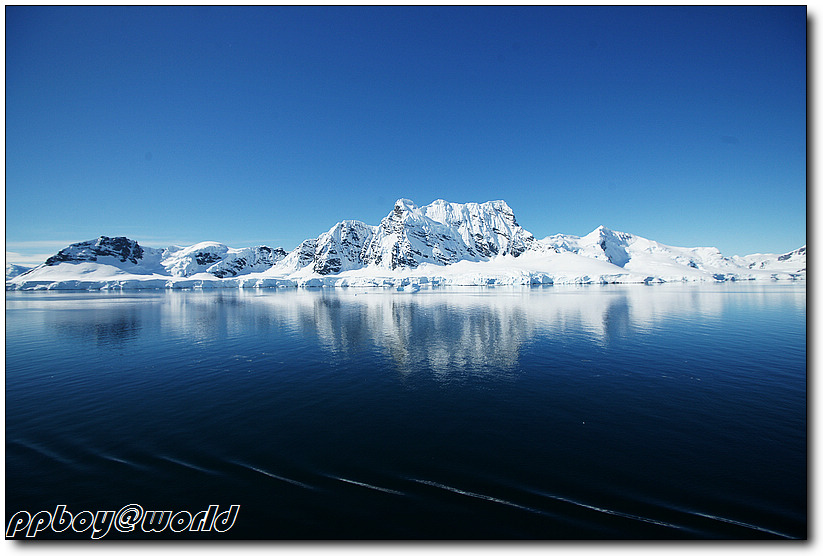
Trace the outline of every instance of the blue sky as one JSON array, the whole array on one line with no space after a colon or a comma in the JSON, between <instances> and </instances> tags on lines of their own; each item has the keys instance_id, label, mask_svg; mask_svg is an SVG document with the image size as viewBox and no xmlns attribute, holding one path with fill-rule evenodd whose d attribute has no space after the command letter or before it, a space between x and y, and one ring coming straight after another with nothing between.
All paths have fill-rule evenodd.
<instances>
[{"instance_id":1,"label":"blue sky","mask_svg":"<svg viewBox=\"0 0 823 556\"><path fill-rule=\"evenodd\" d=\"M264 244L290 249L346 218L377 225L401 196L423 205L439 198L460 202L506 199L521 225L540 238L557 233L584 235L600 224L676 246L717 246L726 255L789 251L806 243L806 8L802 7L354 7L70 7L6 7L6 249L10 262L36 263L67 244L104 235L125 235L151 247L214 240L236 247Z\"/></svg>"}]
</instances>

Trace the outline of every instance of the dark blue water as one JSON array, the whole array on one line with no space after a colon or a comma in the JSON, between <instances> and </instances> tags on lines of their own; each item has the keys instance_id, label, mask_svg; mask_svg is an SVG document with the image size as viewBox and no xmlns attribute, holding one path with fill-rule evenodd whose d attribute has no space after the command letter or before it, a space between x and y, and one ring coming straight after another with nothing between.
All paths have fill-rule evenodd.
<instances>
[{"instance_id":1,"label":"dark blue water","mask_svg":"<svg viewBox=\"0 0 823 556\"><path fill-rule=\"evenodd\" d=\"M211 505L240 507L229 530L149 533L110 531L105 538L420 539L766 539L806 537L806 285L708 284L433 290L413 293L376 290L292 290L107 293L6 292L6 513L49 511L62 504L71 513L107 511L138 503L145 511L188 511L192 516ZM35 538L88 538L90 531L55 533L47 528Z\"/></svg>"}]
</instances>

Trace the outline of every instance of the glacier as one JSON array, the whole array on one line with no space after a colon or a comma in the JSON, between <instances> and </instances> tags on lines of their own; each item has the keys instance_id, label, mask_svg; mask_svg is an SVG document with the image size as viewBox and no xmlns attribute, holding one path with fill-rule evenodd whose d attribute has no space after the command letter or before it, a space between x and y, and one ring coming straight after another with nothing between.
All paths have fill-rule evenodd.
<instances>
[{"instance_id":1,"label":"glacier","mask_svg":"<svg viewBox=\"0 0 823 556\"><path fill-rule=\"evenodd\" d=\"M69 245L34 268L6 264L6 290L110 290L117 289L293 287L390 287L405 291L441 286L487 286L681 282L685 281L806 280L806 245L786 254L757 254L727 257L714 247L678 248L601 226L583 237L559 234L537 239L517 222L512 209L502 200L479 203L454 203L439 199L420 208L408 199L399 199L377 226L345 219L317 237L307 239L290 252L266 246L235 248L210 240L185 247L147 248L128 238L105 236Z\"/></svg>"}]
</instances>

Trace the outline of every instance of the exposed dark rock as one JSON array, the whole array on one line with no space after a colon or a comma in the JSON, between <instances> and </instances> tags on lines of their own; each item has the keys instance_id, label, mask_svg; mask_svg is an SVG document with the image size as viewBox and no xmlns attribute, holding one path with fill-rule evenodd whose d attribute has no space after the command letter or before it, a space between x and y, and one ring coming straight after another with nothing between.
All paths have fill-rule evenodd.
<instances>
[{"instance_id":1,"label":"exposed dark rock","mask_svg":"<svg viewBox=\"0 0 823 556\"><path fill-rule=\"evenodd\" d=\"M48 266L53 266L63 262L94 262L101 256L109 256L116 257L122 262L130 261L135 264L143 257L143 250L137 242L124 237L113 237L101 236L97 239L73 244L63 249L53 256L48 258L45 263Z\"/></svg>"},{"instance_id":2,"label":"exposed dark rock","mask_svg":"<svg viewBox=\"0 0 823 556\"><path fill-rule=\"evenodd\" d=\"M342 265L341 259L338 257L328 257L322 261L317 261L314 268L315 272L322 275L326 275L340 272Z\"/></svg>"},{"instance_id":3,"label":"exposed dark rock","mask_svg":"<svg viewBox=\"0 0 823 556\"><path fill-rule=\"evenodd\" d=\"M273 249L267 246L257 246L259 247L250 248L243 250L244 256L237 256L232 259L231 255L223 259L219 259L220 263L209 269L208 272L217 277L222 278L230 276L236 276L249 269L256 271L264 270L271 267L279 261L283 259L288 254L281 248Z\"/></svg>"},{"instance_id":4,"label":"exposed dark rock","mask_svg":"<svg viewBox=\"0 0 823 556\"><path fill-rule=\"evenodd\" d=\"M198 265L209 265L217 262L221 260L221 257L212 253L204 252L199 252L195 254L195 259Z\"/></svg>"},{"instance_id":5,"label":"exposed dark rock","mask_svg":"<svg viewBox=\"0 0 823 556\"><path fill-rule=\"evenodd\" d=\"M300 267L303 267L314 262L315 258L315 252L317 241L316 239L306 239L297 247L298 255L298 263Z\"/></svg>"},{"instance_id":6,"label":"exposed dark rock","mask_svg":"<svg viewBox=\"0 0 823 556\"><path fill-rule=\"evenodd\" d=\"M776 259L779 261L785 261L790 259L797 254L798 256L806 254L806 247L802 247L794 251L781 255Z\"/></svg>"}]
</instances>

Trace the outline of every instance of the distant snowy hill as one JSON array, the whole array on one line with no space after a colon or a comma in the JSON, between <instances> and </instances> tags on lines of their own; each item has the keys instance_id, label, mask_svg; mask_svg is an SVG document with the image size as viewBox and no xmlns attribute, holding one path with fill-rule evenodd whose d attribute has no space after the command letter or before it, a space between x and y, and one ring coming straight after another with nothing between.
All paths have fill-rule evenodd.
<instances>
[{"instance_id":1,"label":"distant snowy hill","mask_svg":"<svg viewBox=\"0 0 823 556\"><path fill-rule=\"evenodd\" d=\"M750 255L746 257L724 257L716 247L681 248L669 246L624 232L616 232L600 226L588 235L581 237L562 235L550 236L541 241L544 245L591 258L607 261L628 271L653 274L664 281L698 279L708 274L716 280L735 279L754 279L764 277L759 274L749 274L748 269L769 270L796 276L805 272L806 260L804 247L786 255Z\"/></svg>"},{"instance_id":2,"label":"distant snowy hill","mask_svg":"<svg viewBox=\"0 0 823 556\"><path fill-rule=\"evenodd\" d=\"M232 249L221 243L213 242L202 242L186 248L173 248L167 249L162 257L160 263L171 276L182 277L187 277L200 273L207 273L219 278L231 277L254 272L261 272L270 268L286 256L286 252L281 248L272 249L266 246L261 246L239 249Z\"/></svg>"},{"instance_id":3,"label":"distant snowy hill","mask_svg":"<svg viewBox=\"0 0 823 556\"><path fill-rule=\"evenodd\" d=\"M735 262L740 265L752 269L781 270L789 270L801 267L799 271L805 272L806 268L806 245L794 251L778 256L757 254L749 255L742 257L734 257Z\"/></svg>"},{"instance_id":4,"label":"distant snowy hill","mask_svg":"<svg viewBox=\"0 0 823 556\"><path fill-rule=\"evenodd\" d=\"M32 269L31 267L9 263L6 263L6 281L10 280L10 279L20 275Z\"/></svg>"},{"instance_id":5,"label":"distant snowy hill","mask_svg":"<svg viewBox=\"0 0 823 556\"><path fill-rule=\"evenodd\" d=\"M806 246L786 254L725 257L714 247L681 248L669 246L628 233L613 231L601 226L584 237L559 234L539 240L517 223L512 209L503 201L459 204L440 200L419 208L408 199L400 199L377 226L346 219L316 238L305 240L291 253L265 246L234 249L218 242L202 242L188 247L146 248L125 237L105 237L70 245L30 271L7 267L7 289L75 289L308 286L390 286L409 289L438 284L473 285L599 283L644 283L678 281L704 281L806 279Z\"/></svg>"}]
</instances>

